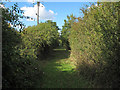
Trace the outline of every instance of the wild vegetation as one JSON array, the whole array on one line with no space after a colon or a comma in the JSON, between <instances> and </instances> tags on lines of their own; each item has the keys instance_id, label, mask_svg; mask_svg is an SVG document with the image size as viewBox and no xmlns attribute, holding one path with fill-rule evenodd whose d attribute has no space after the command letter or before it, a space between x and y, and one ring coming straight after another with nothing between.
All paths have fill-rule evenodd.
<instances>
[{"instance_id":1,"label":"wild vegetation","mask_svg":"<svg viewBox=\"0 0 120 90\"><path fill-rule=\"evenodd\" d=\"M119 17L120 7L120 3L112 2L107 3L103 2L98 2L96 6L92 4L90 8L85 8L81 9L84 15L83 17L74 17L73 15L67 16L68 20L64 20L64 25L61 32L61 37L58 32L59 29L55 22L49 20L43 23L25 28L23 23L18 19L23 18L31 18L23 16L24 11L20 10L16 3L10 8L0 8L2 11L2 70L2 82L3 88L26 88L30 87L41 88L48 88L52 87L61 88L67 88L71 87L76 88L89 88L93 87L96 88L103 87L108 88L119 87L119 68L120 68L118 64L120 63L119 56L120 40L119 36L120 36L120 23ZM14 27L20 25L21 29L19 31L12 27L12 24ZM62 48L59 48L61 43L60 40L62 41Z\"/></svg>"},{"instance_id":2,"label":"wild vegetation","mask_svg":"<svg viewBox=\"0 0 120 90\"><path fill-rule=\"evenodd\" d=\"M68 36L69 38L70 30L71 26L72 26L76 19L73 15L73 14L69 16L67 16L68 21L66 20L64 20L64 26L62 26L61 36L62 44L63 47L67 49L65 50L70 50L71 49L69 43L68 38L69 40Z\"/></svg>"},{"instance_id":3,"label":"wild vegetation","mask_svg":"<svg viewBox=\"0 0 120 90\"><path fill-rule=\"evenodd\" d=\"M84 13L84 17L78 19L78 22L75 22L71 29L71 32L69 38L71 50L71 58L76 61L77 67L78 71L79 69L79 74L82 75L83 75L90 80L94 81L97 85L99 82L100 87L119 87L119 78L118 74L119 70L119 66L118 64L120 60L119 59L120 54L119 53L120 44L119 37L120 35L119 30L120 32L119 23L119 14L118 14L120 9L119 7L120 3L113 3L108 2L110 3L97 3L97 6L92 6L88 9L82 9L83 13Z\"/></svg>"},{"instance_id":4,"label":"wild vegetation","mask_svg":"<svg viewBox=\"0 0 120 90\"><path fill-rule=\"evenodd\" d=\"M3 88L14 88L31 87L33 86L35 79L35 78L40 77L41 77L42 73L40 69L40 67L37 60L32 60L31 58L27 58L24 56L20 54L20 49L19 51L21 44L22 46L22 38L21 34L23 33L20 33L22 29L22 26L19 32L15 29L11 27L10 23L11 24L15 26L18 25L23 26L23 23L19 21L18 17L19 18L24 16L20 15L22 14L22 12L17 5L18 4L14 4L14 6L12 6L12 9L4 8L0 8L2 11L2 43L2 70L3 68L2 75L2 82ZM8 24L9 22L10 24ZM14 12L16 13L13 13Z\"/></svg>"},{"instance_id":5,"label":"wild vegetation","mask_svg":"<svg viewBox=\"0 0 120 90\"><path fill-rule=\"evenodd\" d=\"M32 26L31 28L31 26L27 28L25 28L22 34L22 38L24 39L22 39L24 43L24 45L22 45L22 50L21 48L22 52L21 50L22 53L20 54L28 56L32 58L32 57L40 59L40 58L42 59L46 56L48 55L51 50L59 45L58 37L59 39L58 27L56 26L56 22L48 21L44 22L46 23L41 23L36 26Z\"/></svg>"},{"instance_id":6,"label":"wild vegetation","mask_svg":"<svg viewBox=\"0 0 120 90\"><path fill-rule=\"evenodd\" d=\"M18 31L11 27L10 23L11 24L15 26L19 25L23 26L22 22L20 22L18 18L22 17L20 12L22 12L17 6L17 4L15 4L12 8L12 10L8 9L1 8L2 10L2 37L3 35L2 43L3 61L3 71L2 75L3 77L2 81L3 83L3 87L9 88L13 87L17 88L28 87L33 87L35 83L35 82L38 78L41 79L42 73L42 72L41 68L39 64L39 60L43 60L41 58L45 57L46 53L47 55L51 49L57 46L59 35L57 29L58 31L58 27L57 27L55 22L49 21L48 21L44 23L40 23L39 25L26 28L22 31L22 29L19 31ZM15 11L16 13L14 14L13 12ZM9 22L10 24L7 23Z\"/></svg>"}]
</instances>

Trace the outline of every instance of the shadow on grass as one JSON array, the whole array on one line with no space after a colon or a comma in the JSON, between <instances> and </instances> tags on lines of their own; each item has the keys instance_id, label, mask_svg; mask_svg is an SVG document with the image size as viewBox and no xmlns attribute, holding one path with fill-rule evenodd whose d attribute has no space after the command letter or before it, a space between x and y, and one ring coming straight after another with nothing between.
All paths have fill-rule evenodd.
<instances>
[{"instance_id":1,"label":"shadow on grass","mask_svg":"<svg viewBox=\"0 0 120 90\"><path fill-rule=\"evenodd\" d=\"M89 87L88 84L88 82L81 77L78 76L76 71L74 69L75 67L74 66L69 63L71 63L69 59L70 53L70 51L66 51L65 49L54 49L49 58L47 58L47 65L46 63L43 69L44 73L43 77L42 88L82 88ZM39 87L39 84L36 86Z\"/></svg>"},{"instance_id":2,"label":"shadow on grass","mask_svg":"<svg viewBox=\"0 0 120 90\"><path fill-rule=\"evenodd\" d=\"M66 59L70 57L70 51L64 50L66 49L59 48L57 49L52 49L54 50L50 53L49 57L46 58L46 60L55 60Z\"/></svg>"}]
</instances>

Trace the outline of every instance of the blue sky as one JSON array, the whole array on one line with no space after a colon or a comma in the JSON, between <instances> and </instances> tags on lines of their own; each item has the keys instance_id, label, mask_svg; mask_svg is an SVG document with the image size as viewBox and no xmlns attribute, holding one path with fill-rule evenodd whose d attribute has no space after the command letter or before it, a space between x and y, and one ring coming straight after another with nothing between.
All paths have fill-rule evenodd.
<instances>
[{"instance_id":1,"label":"blue sky","mask_svg":"<svg viewBox=\"0 0 120 90\"><path fill-rule=\"evenodd\" d=\"M71 15L72 14L76 16L77 17L83 16L83 15L80 10L80 8L85 7L85 5L89 5L90 7L90 3L88 2L42 2L42 3L45 8L43 9L41 9L40 13L42 14L40 18L40 21L44 22L45 20L46 22L46 18L46 17L48 17L49 16L50 16L49 19L50 19L55 22L56 22L60 29L64 24L64 20L67 19L67 15ZM34 9L30 9L34 6L33 5L31 2L17 2L19 7L24 9L25 11L26 9L26 15L30 15L31 13L33 14ZM25 20L22 20L26 26L30 26L37 25L37 22L35 21L30 21L23 19ZM13 5L15 2L6 2L6 3L5 7L9 7ZM33 16L34 18L38 16ZM49 14L47 16L45 16L47 15L45 14ZM36 4L37 3L33 4L36 5Z\"/></svg>"}]
</instances>

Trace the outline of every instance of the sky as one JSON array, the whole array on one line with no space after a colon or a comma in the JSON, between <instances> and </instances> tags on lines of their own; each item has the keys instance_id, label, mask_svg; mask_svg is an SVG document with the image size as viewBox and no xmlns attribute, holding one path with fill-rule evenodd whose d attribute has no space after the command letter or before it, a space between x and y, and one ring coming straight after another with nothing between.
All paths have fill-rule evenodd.
<instances>
[{"instance_id":1,"label":"sky","mask_svg":"<svg viewBox=\"0 0 120 90\"><path fill-rule=\"evenodd\" d=\"M88 2L41 2L39 11L40 17L40 22L45 22L47 20L51 20L57 23L57 26L60 28L62 28L63 24L64 26L64 22L65 18L67 21L67 15L71 15L72 14L77 17L82 17L83 15L81 11L80 12L80 8L85 7L85 5L91 6L90 5L90 3ZM23 14L26 16L30 16L30 17L35 19L35 21L24 19L20 20L26 25L26 27L30 26L37 25L37 19L36 21L37 15L36 17L37 7L37 3L35 2L33 6L33 2L29 2L29 0L25 2L17 2L19 7L23 10L24 10L25 13ZM17 3L15 2L6 2L5 7L11 8L9 7L15 4L13 3ZM93 1L92 3L94 3Z\"/></svg>"}]
</instances>

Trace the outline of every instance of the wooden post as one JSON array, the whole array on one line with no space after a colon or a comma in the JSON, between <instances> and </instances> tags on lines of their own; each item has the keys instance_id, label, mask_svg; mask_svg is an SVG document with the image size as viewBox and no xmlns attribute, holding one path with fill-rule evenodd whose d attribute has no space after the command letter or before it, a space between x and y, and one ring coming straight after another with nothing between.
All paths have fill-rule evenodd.
<instances>
[{"instance_id":1,"label":"wooden post","mask_svg":"<svg viewBox=\"0 0 120 90\"><path fill-rule=\"evenodd\" d=\"M38 9L37 10L37 26L39 23L39 10L40 2L38 0L37 5Z\"/></svg>"}]
</instances>

